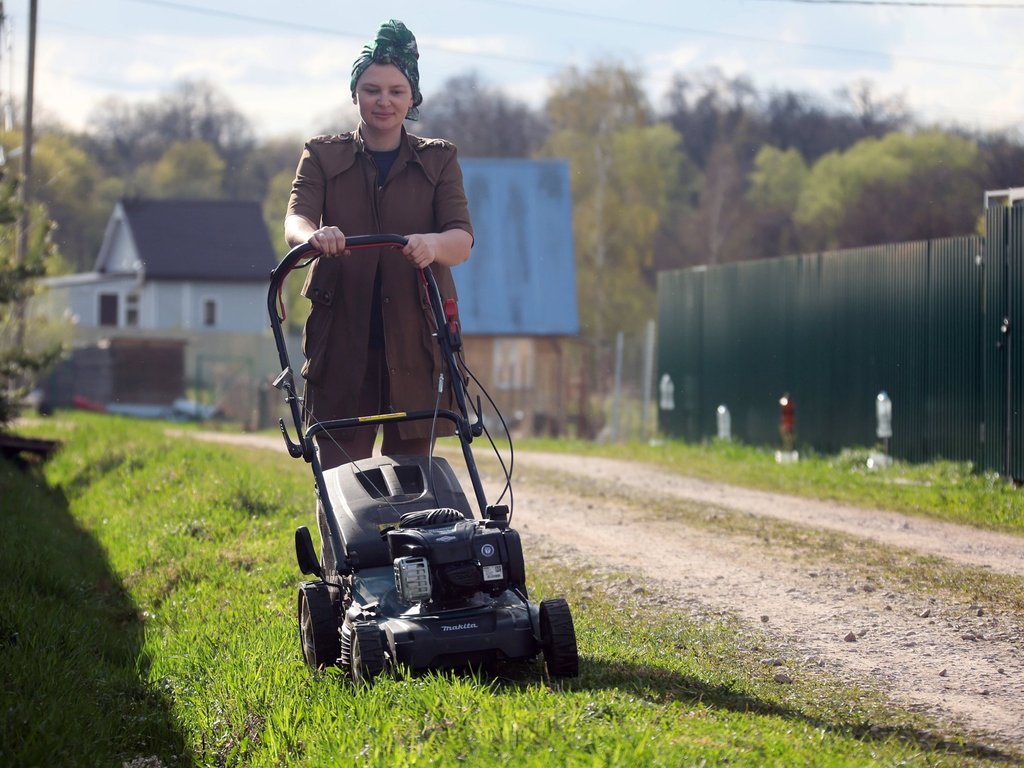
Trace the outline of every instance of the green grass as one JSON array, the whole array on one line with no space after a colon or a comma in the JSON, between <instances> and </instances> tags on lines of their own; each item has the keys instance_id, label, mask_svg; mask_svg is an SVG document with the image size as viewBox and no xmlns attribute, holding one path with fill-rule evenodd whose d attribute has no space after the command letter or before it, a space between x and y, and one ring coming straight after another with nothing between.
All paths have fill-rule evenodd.
<instances>
[{"instance_id":1,"label":"green grass","mask_svg":"<svg viewBox=\"0 0 1024 768\"><path fill-rule=\"evenodd\" d=\"M497 679L442 674L381 680L371 688L355 688L335 670L311 675L300 659L294 613L295 589L300 580L290 540L294 527L312 519L312 485L307 466L275 453L203 444L165 436L162 425L81 414L32 429L67 441L48 466L25 473L0 464L0 579L0 765L264 766L349 765L685 766L1014 765L1022 757L939 732L917 716L889 709L870 691L846 688L817 668L790 659L791 685L775 683L763 657L784 655L759 631L716 619L698 620L649 603L622 585L626 577L568 569L553 559L527 559L533 597L566 595L573 606L582 657L582 676L553 688L543 683L539 662L503 667Z\"/></svg>"},{"instance_id":2,"label":"green grass","mask_svg":"<svg viewBox=\"0 0 1024 768\"><path fill-rule=\"evenodd\" d=\"M1005 532L1024 534L1024 492L995 475L974 473L969 463L940 461L924 464L900 462L885 470L869 470L866 465L868 449L849 449L836 456L802 454L798 463L778 464L770 450L717 440L698 445L667 441L651 444L600 444L571 440L522 440L515 443L516 449L560 452L634 460L658 464L681 474L769 491L785 493L913 514Z\"/></svg>"}]
</instances>

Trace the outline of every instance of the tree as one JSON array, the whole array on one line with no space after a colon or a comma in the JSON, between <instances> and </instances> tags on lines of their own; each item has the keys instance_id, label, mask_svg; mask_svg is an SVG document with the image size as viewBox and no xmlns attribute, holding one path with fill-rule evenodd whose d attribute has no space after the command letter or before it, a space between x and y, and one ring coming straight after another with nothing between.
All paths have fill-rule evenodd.
<instances>
[{"instance_id":1,"label":"tree","mask_svg":"<svg viewBox=\"0 0 1024 768\"><path fill-rule=\"evenodd\" d=\"M980 136L977 141L982 162L982 176L981 181L986 190L1003 189L1024 185L1024 133L1019 133L1019 138L1015 139L1008 133L989 132Z\"/></svg>"},{"instance_id":2,"label":"tree","mask_svg":"<svg viewBox=\"0 0 1024 768\"><path fill-rule=\"evenodd\" d=\"M683 138L684 150L700 169L706 168L716 144L730 143L740 147L736 157L752 156L754 151L746 152L744 148L754 148L759 142L759 98L751 82L746 77L726 78L720 70L713 68L691 75L675 74L666 96L668 108L665 118Z\"/></svg>"},{"instance_id":3,"label":"tree","mask_svg":"<svg viewBox=\"0 0 1024 768\"><path fill-rule=\"evenodd\" d=\"M973 141L938 131L911 133L892 133L880 139L864 139L843 153L834 152L822 157L811 169L800 195L794 215L804 249L845 247L962 234L973 230L981 193L977 178L978 150Z\"/></svg>"},{"instance_id":4,"label":"tree","mask_svg":"<svg viewBox=\"0 0 1024 768\"><path fill-rule=\"evenodd\" d=\"M796 250L798 243L793 218L808 171L807 165L797 149L793 148L782 150L765 144L759 151L754 160L754 168L748 176L746 198L754 218L753 227L757 234L752 240L758 258L776 256Z\"/></svg>"},{"instance_id":5,"label":"tree","mask_svg":"<svg viewBox=\"0 0 1024 768\"><path fill-rule=\"evenodd\" d=\"M75 143L73 137L64 133L52 132L40 134L34 145L33 160L33 188L35 196L44 204L49 216L59 224L52 233L53 242L67 263L66 271L83 271L91 268L103 236L107 219L114 202L121 196L122 186L120 180L106 176L94 159ZM11 132L0 139L7 146L19 146L21 142L20 132Z\"/></svg>"},{"instance_id":6,"label":"tree","mask_svg":"<svg viewBox=\"0 0 1024 768\"><path fill-rule=\"evenodd\" d=\"M765 144L784 150L794 149L808 162L813 162L832 150L844 150L861 139L866 137L852 116L829 109L817 97L792 91L771 93L764 107L762 137Z\"/></svg>"},{"instance_id":7,"label":"tree","mask_svg":"<svg viewBox=\"0 0 1024 768\"><path fill-rule=\"evenodd\" d=\"M461 155L476 157L528 157L542 145L547 133L547 128L543 115L483 84L475 73L451 77L442 86L437 95L424 104L421 124L412 129L414 133L444 138L455 142Z\"/></svg>"},{"instance_id":8,"label":"tree","mask_svg":"<svg viewBox=\"0 0 1024 768\"><path fill-rule=\"evenodd\" d=\"M654 241L668 209L682 160L679 135L668 125L649 125L649 109L636 73L617 65L600 65L587 73L568 69L556 84L547 108L553 131L540 154L569 160L572 187L578 300L584 334L600 343L607 343L616 330L637 331L652 316Z\"/></svg>"},{"instance_id":9,"label":"tree","mask_svg":"<svg viewBox=\"0 0 1024 768\"><path fill-rule=\"evenodd\" d=\"M839 90L838 95L850 105L853 117L859 125L864 135L880 137L893 132L906 129L910 123L910 114L903 98L898 96L882 97L877 96L873 82L863 79L854 82Z\"/></svg>"},{"instance_id":10,"label":"tree","mask_svg":"<svg viewBox=\"0 0 1024 768\"><path fill-rule=\"evenodd\" d=\"M137 191L142 195L163 198L179 197L184 198L217 199L223 196L223 182L225 163L212 146L202 140L173 143L155 164L141 166L136 176Z\"/></svg>"},{"instance_id":11,"label":"tree","mask_svg":"<svg viewBox=\"0 0 1024 768\"><path fill-rule=\"evenodd\" d=\"M268 186L267 194L262 207L264 220L267 226L276 252L282 256L290 249L284 237L283 222L295 170L283 170L273 177ZM286 309L285 329L292 334L300 333L311 309L311 304L300 295L304 277L294 272L284 284L284 301Z\"/></svg>"},{"instance_id":12,"label":"tree","mask_svg":"<svg viewBox=\"0 0 1024 768\"><path fill-rule=\"evenodd\" d=\"M56 360L61 351L60 345L47 341L44 334L27 332L20 309L33 293L36 279L47 273L47 265L57 258L56 249L49 236L53 227L41 206L34 206L33 226L28 236L28 245L24 259L20 264L15 258L16 222L18 208L17 185L0 176L0 428L9 423L17 413L17 408L23 397L33 387L37 375Z\"/></svg>"},{"instance_id":13,"label":"tree","mask_svg":"<svg viewBox=\"0 0 1024 768\"><path fill-rule=\"evenodd\" d=\"M87 149L110 175L126 179L131 177L141 165L156 163L170 145L178 143L203 142L211 147L225 163L222 192L234 198L244 193L244 177L236 176L236 171L255 144L252 128L247 118L235 108L230 99L210 84L200 81L184 81L170 94L152 103L128 105L117 99L108 99L90 115Z\"/></svg>"},{"instance_id":14,"label":"tree","mask_svg":"<svg viewBox=\"0 0 1024 768\"><path fill-rule=\"evenodd\" d=\"M232 175L236 182L240 184L240 190L232 197L263 202L271 192L270 187L279 174L289 175L289 183L294 174L304 141L304 137L282 137L267 140L253 147L242 159L238 168L232 169ZM283 194L277 201L275 227L279 227L287 204L289 189L285 189ZM225 194L232 195L227 189Z\"/></svg>"},{"instance_id":15,"label":"tree","mask_svg":"<svg viewBox=\"0 0 1024 768\"><path fill-rule=\"evenodd\" d=\"M760 208L781 210L790 214L795 209L803 183L809 170L800 152L794 149L781 150L765 144L754 158L754 169L749 175L748 200Z\"/></svg>"},{"instance_id":16,"label":"tree","mask_svg":"<svg viewBox=\"0 0 1024 768\"><path fill-rule=\"evenodd\" d=\"M681 211L674 218L674 230L679 266L720 263L752 258L760 254L753 252L751 229L752 225L751 207L744 197L745 181L743 170L738 160L736 147L727 141L715 145L709 157L700 185L695 206Z\"/></svg>"}]
</instances>

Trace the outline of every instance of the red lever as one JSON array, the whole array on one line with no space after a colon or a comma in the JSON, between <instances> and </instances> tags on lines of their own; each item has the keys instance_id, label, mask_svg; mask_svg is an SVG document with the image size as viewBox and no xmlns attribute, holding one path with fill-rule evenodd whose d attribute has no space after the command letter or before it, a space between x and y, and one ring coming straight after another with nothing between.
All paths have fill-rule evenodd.
<instances>
[{"instance_id":1,"label":"red lever","mask_svg":"<svg viewBox=\"0 0 1024 768\"><path fill-rule=\"evenodd\" d=\"M453 349L457 350L461 348L461 340L458 325L458 313L457 302L454 298L449 298L444 300L444 313L447 320L447 325L448 337Z\"/></svg>"}]
</instances>

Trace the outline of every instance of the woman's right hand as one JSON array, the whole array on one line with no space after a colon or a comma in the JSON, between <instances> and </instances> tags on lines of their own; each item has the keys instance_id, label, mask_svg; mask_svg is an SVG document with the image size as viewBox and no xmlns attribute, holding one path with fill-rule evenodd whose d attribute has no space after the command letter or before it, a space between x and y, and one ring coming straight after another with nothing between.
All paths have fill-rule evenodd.
<instances>
[{"instance_id":1,"label":"woman's right hand","mask_svg":"<svg viewBox=\"0 0 1024 768\"><path fill-rule=\"evenodd\" d=\"M327 226L315 230L308 239L307 243L325 256L330 257L349 254L345 247L346 239L344 234L337 226Z\"/></svg>"}]
</instances>

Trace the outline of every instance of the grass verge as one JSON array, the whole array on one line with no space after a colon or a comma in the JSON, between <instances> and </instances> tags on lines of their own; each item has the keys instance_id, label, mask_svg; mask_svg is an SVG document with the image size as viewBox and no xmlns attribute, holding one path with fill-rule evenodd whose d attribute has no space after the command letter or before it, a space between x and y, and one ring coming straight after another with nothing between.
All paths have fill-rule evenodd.
<instances>
[{"instance_id":1,"label":"grass verge","mask_svg":"<svg viewBox=\"0 0 1024 768\"><path fill-rule=\"evenodd\" d=\"M848 504L920 515L1009 533L1024 534L1024 495L1019 488L991 473L976 474L969 463L941 461L924 464L912 464L897 461L886 470L870 470L867 466L868 449L848 449L836 456L802 454L798 463L778 464L770 450L717 440L697 445L671 441L653 443L601 444L571 440L530 440L516 441L516 449L570 453L641 461L660 465L681 474L763 490L837 501Z\"/></svg>"},{"instance_id":2,"label":"grass verge","mask_svg":"<svg viewBox=\"0 0 1024 768\"><path fill-rule=\"evenodd\" d=\"M851 579L868 583L877 588L898 590L925 598L940 595L1017 613L1024 613L1024 577L992 572L987 568L967 565L879 543L857 536L671 497L658 495L657 489L647 489L642 493L611 480L596 480L535 468L531 472L531 481L550 488L558 488L578 499L587 499L612 504L621 509L631 509L636 520L669 521L772 547L776 557L797 558L810 569L839 569Z\"/></svg>"},{"instance_id":3,"label":"grass verge","mask_svg":"<svg viewBox=\"0 0 1024 768\"><path fill-rule=\"evenodd\" d=\"M495 680L442 674L383 680L370 689L356 689L334 670L311 676L299 657L293 598L300 577L293 561L290 532L313 517L309 468L270 452L199 444L164 436L162 426L83 414L61 433L67 444L42 473L24 474L4 465L0 479L4 508L0 555L8 588L0 602L2 705L0 763L7 765L294 766L344 762L355 765L681 766L1014 765L1022 756L948 735L942 737L916 716L888 709L871 693L841 686L819 670L792 665L792 683L780 684L760 659L775 653L763 635L719 620L697 621L602 588L601 576L569 568L553 559L527 560L534 598L565 593L573 606L584 667L580 678L552 688L542 683L539 662L506 667Z\"/></svg>"}]
</instances>

